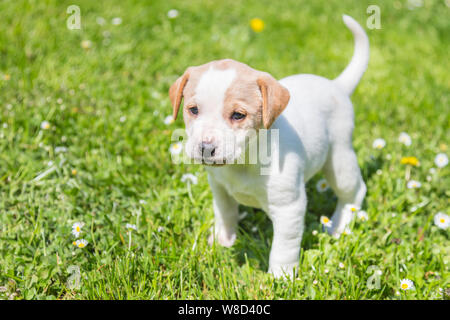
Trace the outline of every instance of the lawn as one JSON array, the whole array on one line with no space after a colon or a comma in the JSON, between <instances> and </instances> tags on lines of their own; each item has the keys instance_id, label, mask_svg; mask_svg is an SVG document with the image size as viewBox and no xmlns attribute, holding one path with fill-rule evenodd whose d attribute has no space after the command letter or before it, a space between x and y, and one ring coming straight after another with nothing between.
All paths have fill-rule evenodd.
<instances>
[{"instance_id":1,"label":"lawn","mask_svg":"<svg viewBox=\"0 0 450 320\"><path fill-rule=\"evenodd\" d=\"M0 1L0 299L442 299L450 296L449 261L450 256L449 229L438 228L433 219L438 212L449 214L449 165L440 168L434 163L437 154L449 155L450 39L450 2L442 0L406 1L268 1L118 1L58 0L34 1ZM319 216L331 216L337 200L331 191L319 192L315 189L320 173L308 185L308 203L298 279L276 280L266 273L272 235L272 224L262 211L243 207L237 243L229 249L206 243L213 223L212 198L204 168L198 165L174 165L169 151L172 131L183 126L182 117L166 125L165 118L172 113L167 89L187 67L222 58L233 58L280 78L297 73L313 73L333 79L345 68L353 52L353 37L342 21L343 13L353 16L367 31L371 44L370 66L352 97L355 108L354 145L368 190L363 208L369 219L355 219L350 234L336 240L322 231ZM81 10L81 29L67 29L68 7L75 3ZM367 29L368 5L379 5L381 29ZM78 238L88 242L84 248L77 248L71 226L76 222L85 223ZM255 33L249 26L252 18L261 18L265 28ZM401 279L412 279L415 290L401 290ZM399 141L400 132L407 132L412 142L409 147ZM197 176L198 184L181 181L186 172ZM387 144L378 150L372 144L379 137ZM421 183L420 188L407 188L412 179ZM416 157L409 164L402 163L403 157Z\"/></svg>"}]
</instances>

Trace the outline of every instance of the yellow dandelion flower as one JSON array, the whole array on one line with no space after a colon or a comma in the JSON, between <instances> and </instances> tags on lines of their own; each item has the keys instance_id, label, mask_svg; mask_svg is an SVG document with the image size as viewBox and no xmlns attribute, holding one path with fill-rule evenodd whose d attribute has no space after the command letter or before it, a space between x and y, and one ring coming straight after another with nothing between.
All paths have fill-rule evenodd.
<instances>
[{"instance_id":1,"label":"yellow dandelion flower","mask_svg":"<svg viewBox=\"0 0 450 320\"><path fill-rule=\"evenodd\" d=\"M413 157L403 157L401 160L401 164L405 164L414 166L418 166L419 165L419 161L416 157L412 156Z\"/></svg>"},{"instance_id":2,"label":"yellow dandelion flower","mask_svg":"<svg viewBox=\"0 0 450 320\"><path fill-rule=\"evenodd\" d=\"M258 33L262 31L263 31L264 27L264 21L258 18L253 18L252 20L251 18L250 25L251 29L255 32Z\"/></svg>"},{"instance_id":3,"label":"yellow dandelion flower","mask_svg":"<svg viewBox=\"0 0 450 320\"><path fill-rule=\"evenodd\" d=\"M77 175L77 170L76 169L72 169L71 173L73 174L71 175Z\"/></svg>"}]
</instances>

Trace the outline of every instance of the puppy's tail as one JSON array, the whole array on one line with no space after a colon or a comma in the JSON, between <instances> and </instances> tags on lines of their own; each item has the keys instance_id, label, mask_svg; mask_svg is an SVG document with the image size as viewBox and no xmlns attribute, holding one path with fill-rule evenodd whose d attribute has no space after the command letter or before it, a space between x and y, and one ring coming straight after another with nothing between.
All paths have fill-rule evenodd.
<instances>
[{"instance_id":1,"label":"puppy's tail","mask_svg":"<svg viewBox=\"0 0 450 320\"><path fill-rule=\"evenodd\" d=\"M353 56L350 62L346 68L334 81L345 92L349 95L351 95L359 82L367 67L369 59L369 40L363 28L354 19L347 15L343 15L343 21L353 34L354 38L354 45L355 47Z\"/></svg>"}]
</instances>

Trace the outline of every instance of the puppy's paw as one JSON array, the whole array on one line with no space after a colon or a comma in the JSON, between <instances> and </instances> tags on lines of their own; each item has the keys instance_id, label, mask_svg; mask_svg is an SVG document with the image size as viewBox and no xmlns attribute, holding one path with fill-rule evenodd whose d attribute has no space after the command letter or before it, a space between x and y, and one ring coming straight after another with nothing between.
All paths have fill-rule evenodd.
<instances>
[{"instance_id":1,"label":"puppy's paw","mask_svg":"<svg viewBox=\"0 0 450 320\"><path fill-rule=\"evenodd\" d=\"M215 236L212 232L210 236L209 235L208 242L211 247L216 239L217 239L218 243L223 246L228 248L232 246L234 243L236 239L236 232L227 232L224 230L220 230Z\"/></svg>"},{"instance_id":2,"label":"puppy's paw","mask_svg":"<svg viewBox=\"0 0 450 320\"><path fill-rule=\"evenodd\" d=\"M298 265L298 261L297 263L274 265L269 266L269 268L268 272L272 274L276 279L286 279L290 278L291 279L295 277L297 273Z\"/></svg>"}]
</instances>

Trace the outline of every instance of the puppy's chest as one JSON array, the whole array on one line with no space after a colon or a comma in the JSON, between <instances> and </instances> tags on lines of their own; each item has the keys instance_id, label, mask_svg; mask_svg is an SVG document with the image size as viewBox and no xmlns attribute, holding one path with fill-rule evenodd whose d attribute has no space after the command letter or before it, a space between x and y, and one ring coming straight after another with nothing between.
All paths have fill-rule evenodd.
<instances>
[{"instance_id":1,"label":"puppy's chest","mask_svg":"<svg viewBox=\"0 0 450 320\"><path fill-rule=\"evenodd\" d=\"M229 195L230 195L239 203L246 206L263 209L266 207L267 199L264 179L259 175L255 175L252 171L242 170L228 170L228 172L224 172L214 177L225 188Z\"/></svg>"}]
</instances>

